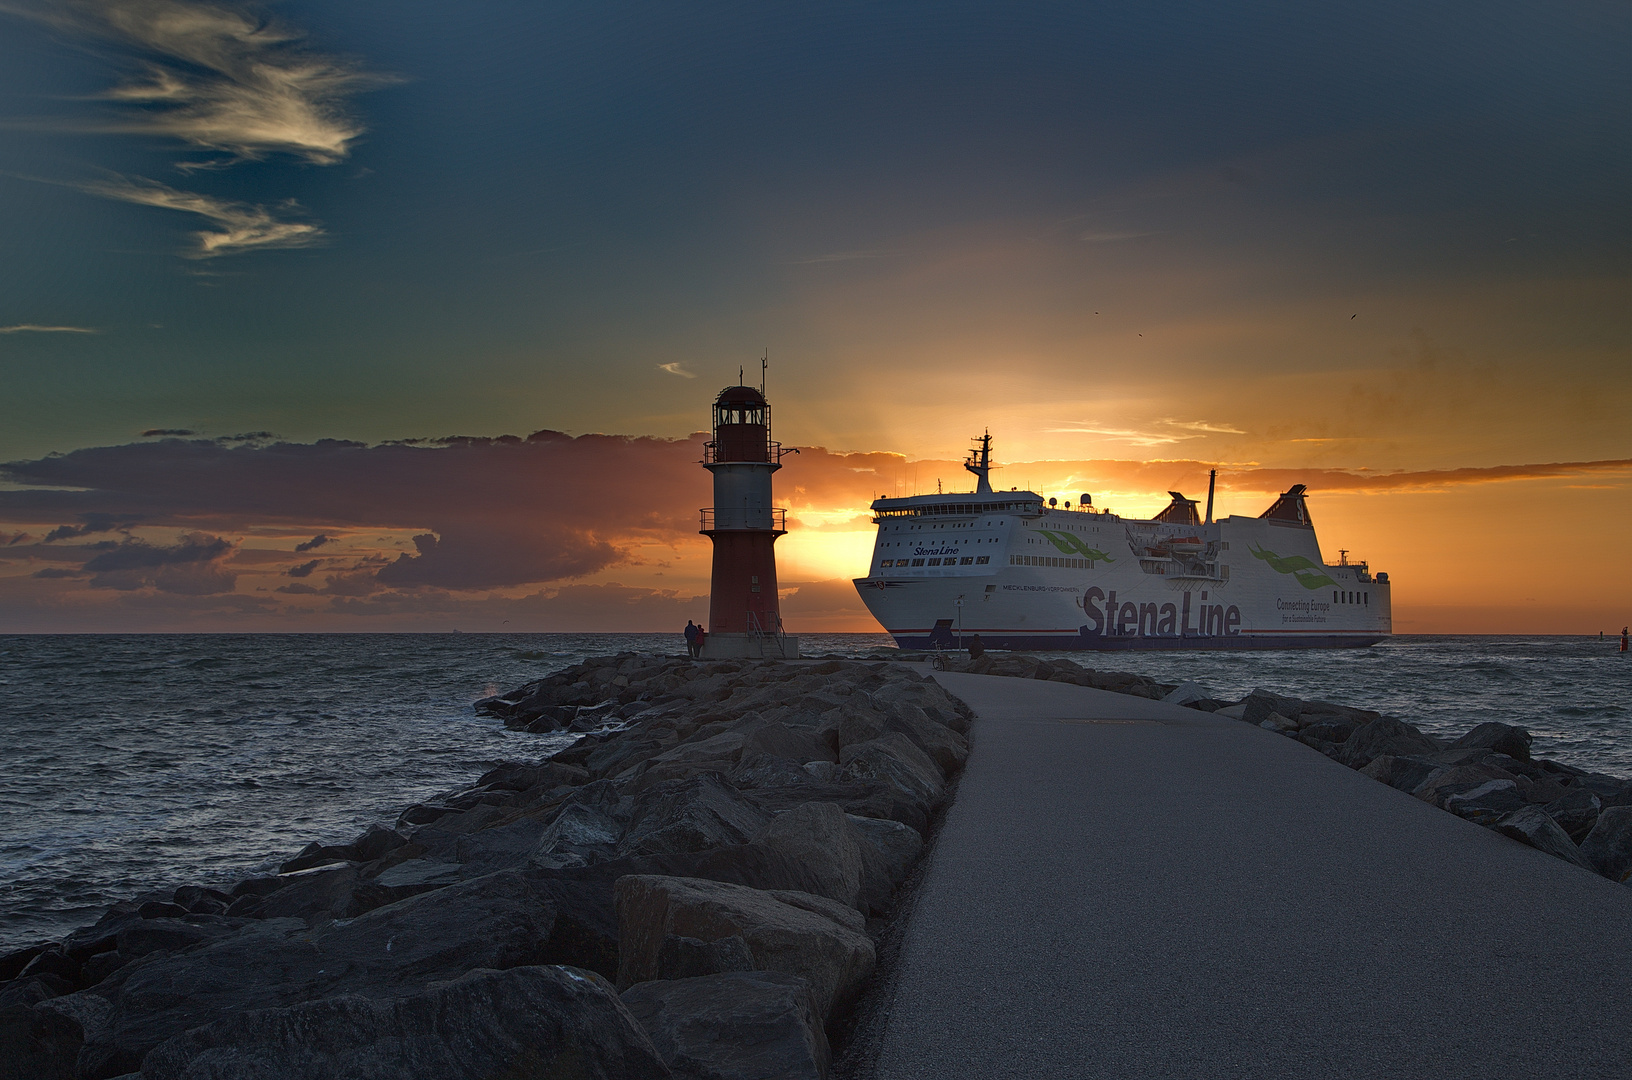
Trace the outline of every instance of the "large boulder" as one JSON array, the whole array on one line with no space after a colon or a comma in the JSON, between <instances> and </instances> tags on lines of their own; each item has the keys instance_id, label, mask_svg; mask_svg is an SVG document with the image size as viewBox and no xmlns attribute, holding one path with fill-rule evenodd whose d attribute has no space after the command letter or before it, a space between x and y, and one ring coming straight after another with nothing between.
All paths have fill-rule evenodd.
<instances>
[{"instance_id":1,"label":"large boulder","mask_svg":"<svg viewBox=\"0 0 1632 1080\"><path fill-rule=\"evenodd\" d=\"M560 805L551 821L541 833L530 855L531 862L544 867L579 865L610 857L623 834L631 813L631 805L610 781L600 780L579 788Z\"/></svg>"},{"instance_id":2,"label":"large boulder","mask_svg":"<svg viewBox=\"0 0 1632 1080\"><path fill-rule=\"evenodd\" d=\"M400 998L382 1000L351 995L225 1017L173 1038L150 1053L142 1068L142 1080L445 1080L460 1077L571 1077L586 1080L653 1080L671 1076L642 1028L603 979L573 968L532 966L501 971L481 970Z\"/></svg>"},{"instance_id":3,"label":"large boulder","mask_svg":"<svg viewBox=\"0 0 1632 1080\"><path fill-rule=\"evenodd\" d=\"M847 905L856 905L864 877L864 841L841 808L832 802L806 803L777 815L754 839L756 843L781 851L810 869L818 884L811 891Z\"/></svg>"},{"instance_id":4,"label":"large boulder","mask_svg":"<svg viewBox=\"0 0 1632 1080\"><path fill-rule=\"evenodd\" d=\"M1390 786L1406 792L1412 792L1442 767L1429 759L1384 754L1377 757L1359 771Z\"/></svg>"},{"instance_id":5,"label":"large boulder","mask_svg":"<svg viewBox=\"0 0 1632 1080\"><path fill-rule=\"evenodd\" d=\"M430 982L451 979L477 968L501 969L544 962L555 919L554 905L535 883L518 873L497 873L401 901L351 920L310 929L292 918L251 923L233 936L187 952L150 959L121 969L97 989L113 1003L105 1027L88 1037L81 1069L94 1079L136 1070L151 1047L185 1030L248 1009L278 1008L346 992L385 998L413 992Z\"/></svg>"},{"instance_id":6,"label":"large boulder","mask_svg":"<svg viewBox=\"0 0 1632 1080\"><path fill-rule=\"evenodd\" d=\"M1520 761L1529 761L1531 757L1532 736L1524 728L1492 721L1480 724L1450 744L1449 749L1486 748Z\"/></svg>"},{"instance_id":7,"label":"large boulder","mask_svg":"<svg viewBox=\"0 0 1632 1080\"><path fill-rule=\"evenodd\" d=\"M646 1030L656 1050L679 1080L822 1080L828 1069L829 1048L821 1016L806 980L774 971L718 973L705 977L643 982L623 992L623 1003Z\"/></svg>"},{"instance_id":8,"label":"large boulder","mask_svg":"<svg viewBox=\"0 0 1632 1080\"><path fill-rule=\"evenodd\" d=\"M1578 846L1591 831L1596 823L1602 809L1601 799L1590 790L1570 788L1563 795L1545 804L1544 809L1570 837Z\"/></svg>"},{"instance_id":9,"label":"large boulder","mask_svg":"<svg viewBox=\"0 0 1632 1080\"><path fill-rule=\"evenodd\" d=\"M943 790L944 778L937 764L900 732L889 732L878 738L846 746L840 752L840 762L846 779L883 782L904 794L927 805L935 803Z\"/></svg>"},{"instance_id":10,"label":"large boulder","mask_svg":"<svg viewBox=\"0 0 1632 1080\"><path fill-rule=\"evenodd\" d=\"M619 986L626 988L655 976L664 939L672 934L705 942L738 935L753 954L755 968L799 976L809 980L818 1013L825 1019L837 1005L853 998L875 961L874 947L859 925L861 916L819 896L787 892L776 893L701 879L633 875L619 879L615 888L620 927Z\"/></svg>"},{"instance_id":11,"label":"large boulder","mask_svg":"<svg viewBox=\"0 0 1632 1080\"><path fill-rule=\"evenodd\" d=\"M898 702L891 705L887 728L903 734L933 760L945 775L953 775L962 769L969 752L968 741L964 736L931 719L921 707L908 702Z\"/></svg>"},{"instance_id":12,"label":"large boulder","mask_svg":"<svg viewBox=\"0 0 1632 1080\"><path fill-rule=\"evenodd\" d=\"M0 1080L74 1080L77 1057L84 1042L80 1025L72 1019L55 1011L34 1009L19 1005L0 1007Z\"/></svg>"},{"instance_id":13,"label":"large boulder","mask_svg":"<svg viewBox=\"0 0 1632 1080\"><path fill-rule=\"evenodd\" d=\"M740 759L745 761L759 754L767 754L797 763L820 760L837 761L836 748L811 727L795 727L770 719L750 732L744 740L741 748Z\"/></svg>"},{"instance_id":14,"label":"large boulder","mask_svg":"<svg viewBox=\"0 0 1632 1080\"><path fill-rule=\"evenodd\" d=\"M633 855L698 852L717 847L745 843L767 824L770 817L717 775L710 773L687 780L667 782L638 795L629 827L619 845L620 854Z\"/></svg>"},{"instance_id":15,"label":"large boulder","mask_svg":"<svg viewBox=\"0 0 1632 1080\"><path fill-rule=\"evenodd\" d=\"M1339 760L1353 768L1362 768L1380 755L1409 756L1433 753L1440 748L1436 742L1412 725L1391 717L1381 717L1360 726L1342 743Z\"/></svg>"},{"instance_id":16,"label":"large boulder","mask_svg":"<svg viewBox=\"0 0 1632 1080\"><path fill-rule=\"evenodd\" d=\"M1501 833L1553 856L1587 869L1592 869L1568 835L1547 813L1537 806L1530 805L1504 815L1494 823L1493 828Z\"/></svg>"},{"instance_id":17,"label":"large boulder","mask_svg":"<svg viewBox=\"0 0 1632 1080\"><path fill-rule=\"evenodd\" d=\"M1606 807L1600 814L1593 828L1583 841L1580 848L1581 855L1596 871L1614 881L1623 882L1632 878L1632 806Z\"/></svg>"}]
</instances>

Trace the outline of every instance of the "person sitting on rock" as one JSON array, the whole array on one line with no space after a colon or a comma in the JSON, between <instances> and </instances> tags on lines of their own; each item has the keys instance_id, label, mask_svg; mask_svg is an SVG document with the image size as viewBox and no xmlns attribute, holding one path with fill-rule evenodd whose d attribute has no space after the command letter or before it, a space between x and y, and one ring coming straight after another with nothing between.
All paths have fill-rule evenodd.
<instances>
[{"instance_id":1,"label":"person sitting on rock","mask_svg":"<svg viewBox=\"0 0 1632 1080\"><path fill-rule=\"evenodd\" d=\"M982 639L977 633L968 639L968 652L971 660L977 659L984 655L985 649Z\"/></svg>"}]
</instances>

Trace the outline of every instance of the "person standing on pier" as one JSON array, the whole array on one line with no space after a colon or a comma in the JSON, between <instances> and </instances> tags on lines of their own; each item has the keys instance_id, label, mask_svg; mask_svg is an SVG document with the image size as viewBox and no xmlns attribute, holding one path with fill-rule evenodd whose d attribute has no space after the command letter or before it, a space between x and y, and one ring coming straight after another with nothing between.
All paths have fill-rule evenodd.
<instances>
[{"instance_id":1,"label":"person standing on pier","mask_svg":"<svg viewBox=\"0 0 1632 1080\"><path fill-rule=\"evenodd\" d=\"M693 658L699 657L700 649L700 629L693 621L688 620L684 633L689 655Z\"/></svg>"}]
</instances>

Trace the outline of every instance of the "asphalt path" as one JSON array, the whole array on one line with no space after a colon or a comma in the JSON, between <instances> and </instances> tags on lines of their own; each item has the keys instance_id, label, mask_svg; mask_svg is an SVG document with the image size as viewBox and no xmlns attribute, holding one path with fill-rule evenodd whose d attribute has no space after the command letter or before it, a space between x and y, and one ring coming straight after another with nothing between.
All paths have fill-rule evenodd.
<instances>
[{"instance_id":1,"label":"asphalt path","mask_svg":"<svg viewBox=\"0 0 1632 1080\"><path fill-rule=\"evenodd\" d=\"M1065 684L940 673L935 678L975 709L974 747L908 922L873 1058L875 1075L891 1080L1028 1077L1388 1077L1393 1078L1632 1077L1632 891L1390 789L1280 735L1189 709Z\"/></svg>"}]
</instances>

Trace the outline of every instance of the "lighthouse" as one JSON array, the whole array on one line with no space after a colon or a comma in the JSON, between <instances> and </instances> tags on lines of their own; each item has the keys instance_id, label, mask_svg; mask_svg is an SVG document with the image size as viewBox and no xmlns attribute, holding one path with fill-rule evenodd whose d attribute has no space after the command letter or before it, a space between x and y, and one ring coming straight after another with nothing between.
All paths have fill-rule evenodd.
<instances>
[{"instance_id":1,"label":"lighthouse","mask_svg":"<svg viewBox=\"0 0 1632 1080\"><path fill-rule=\"evenodd\" d=\"M774 544L786 531L786 510L772 506L772 477L786 451L771 439L770 408L761 389L739 384L722 390L713 407L713 439L705 445L704 466L713 476L714 506L702 510L702 531L713 543L710 616L703 654L704 658L798 657L798 639L784 635L779 610Z\"/></svg>"}]
</instances>

